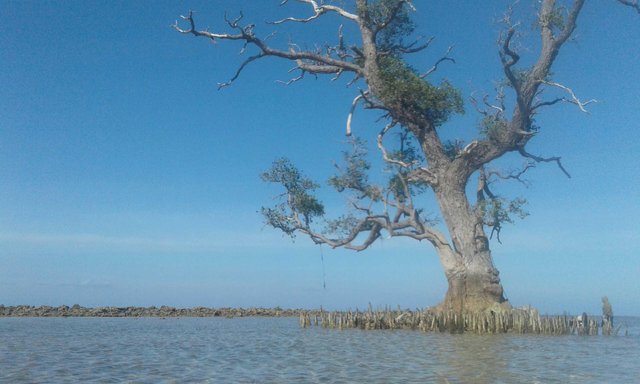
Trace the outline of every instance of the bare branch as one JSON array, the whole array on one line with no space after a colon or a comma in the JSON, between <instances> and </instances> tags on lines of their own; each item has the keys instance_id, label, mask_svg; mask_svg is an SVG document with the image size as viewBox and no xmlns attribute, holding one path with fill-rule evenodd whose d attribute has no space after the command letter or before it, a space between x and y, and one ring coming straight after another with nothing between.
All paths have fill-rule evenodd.
<instances>
[{"instance_id":1,"label":"bare branch","mask_svg":"<svg viewBox=\"0 0 640 384\"><path fill-rule=\"evenodd\" d=\"M322 15L328 12L335 12L341 16L353 21L358 22L358 16L354 14L350 13L343 9L337 6L325 4L319 5L316 0L296 0L299 2L308 4L312 6L314 13L315 14L307 18L301 18L287 17L287 18L267 23L272 24L281 24L287 22L295 22L306 23L312 21L316 19ZM288 3L288 0L284 0L279 4L282 5Z\"/></svg>"},{"instance_id":2,"label":"bare branch","mask_svg":"<svg viewBox=\"0 0 640 384\"><path fill-rule=\"evenodd\" d=\"M348 87L352 86L354 84L363 77L362 76L361 74L357 74L345 85Z\"/></svg>"},{"instance_id":3,"label":"bare branch","mask_svg":"<svg viewBox=\"0 0 640 384\"><path fill-rule=\"evenodd\" d=\"M487 110L483 109L481 109L476 98L475 97L475 90L474 93L473 91L469 97L469 100L476 111L484 116L488 116L489 114Z\"/></svg>"},{"instance_id":4,"label":"bare branch","mask_svg":"<svg viewBox=\"0 0 640 384\"><path fill-rule=\"evenodd\" d=\"M365 108L370 109L378 109L388 111L388 108L383 104L369 97L369 91L362 91L361 89L361 94L365 103ZM385 119L388 115L381 117Z\"/></svg>"},{"instance_id":5,"label":"bare branch","mask_svg":"<svg viewBox=\"0 0 640 384\"><path fill-rule=\"evenodd\" d=\"M573 90L559 83L542 80L541 79L540 83L559 88L565 91L570 94L572 100L564 99L566 98L557 99L551 102L538 104L536 107L543 105L550 105L554 104L559 101L566 101L577 105L582 112L589 113L584 107L589 104L593 103L597 103L597 100L591 99L586 101L582 101L574 94Z\"/></svg>"},{"instance_id":6,"label":"bare branch","mask_svg":"<svg viewBox=\"0 0 640 384\"><path fill-rule=\"evenodd\" d=\"M383 156L383 158L387 163L397 165L406 168L410 168L411 164L404 162L400 160L390 158L383 144L383 136L392 128L397 124L396 120L392 122L385 126L380 132L377 137L377 145L381 152Z\"/></svg>"},{"instance_id":7,"label":"bare branch","mask_svg":"<svg viewBox=\"0 0 640 384\"><path fill-rule=\"evenodd\" d=\"M495 170L491 170L486 172L487 180L487 184L490 183L490 178L493 176L505 180L511 179L519 182L526 186L529 186L529 182L521 177L530 169L535 167L535 163L531 161L527 161L521 170L505 174L499 171Z\"/></svg>"},{"instance_id":8,"label":"bare branch","mask_svg":"<svg viewBox=\"0 0 640 384\"><path fill-rule=\"evenodd\" d=\"M217 39L238 40L244 40L242 34L235 35L231 34L222 34L212 33L208 31L197 31L195 27L195 23L193 17L193 11L189 11L188 16L180 16L181 19L189 23L189 29L183 29L179 27L178 21L176 21L172 27L177 31L184 34L192 34L198 36L206 37L214 41Z\"/></svg>"},{"instance_id":9,"label":"bare branch","mask_svg":"<svg viewBox=\"0 0 640 384\"><path fill-rule=\"evenodd\" d=\"M425 78L431 74L436 71L440 63L444 61L449 61L455 64L455 59L452 59L454 58L448 56L451 51L452 51L453 47L454 46L449 46L444 56L437 60L435 64L426 72L424 74L420 75L420 78Z\"/></svg>"},{"instance_id":10,"label":"bare branch","mask_svg":"<svg viewBox=\"0 0 640 384\"><path fill-rule=\"evenodd\" d=\"M520 56L513 50L511 46L511 42L515 34L515 29L512 25L508 30L504 39L502 43L502 48L500 52L500 57L503 64L503 68L506 75L512 85L517 92L519 92L520 84L514 73L512 71L512 67L519 62Z\"/></svg>"},{"instance_id":11,"label":"bare branch","mask_svg":"<svg viewBox=\"0 0 640 384\"><path fill-rule=\"evenodd\" d=\"M292 78L287 81L277 80L275 81L278 83L286 85L289 85L293 83L303 79L305 74L305 70L301 70L301 74L298 76ZM290 72L301 69L298 67L294 67L288 72Z\"/></svg>"},{"instance_id":12,"label":"bare branch","mask_svg":"<svg viewBox=\"0 0 640 384\"><path fill-rule=\"evenodd\" d=\"M395 52L406 54L410 54L419 52L429 47L431 43L434 39L434 37L430 37L425 43L418 45L417 46L418 42L424 37L420 36L413 43L406 45L395 45L390 48ZM382 56L391 54L390 50L385 51L378 51L378 55ZM362 54L357 47L351 47L358 56L362 56Z\"/></svg>"},{"instance_id":13,"label":"bare branch","mask_svg":"<svg viewBox=\"0 0 640 384\"><path fill-rule=\"evenodd\" d=\"M639 0L618 0L621 4L634 8L640 15L640 5L638 1Z\"/></svg>"},{"instance_id":14,"label":"bare branch","mask_svg":"<svg viewBox=\"0 0 640 384\"><path fill-rule=\"evenodd\" d=\"M366 92L360 94L353 99L351 107L347 118L346 129L346 136L351 136L352 132L351 124L354 111L361 99L365 97Z\"/></svg>"},{"instance_id":15,"label":"bare branch","mask_svg":"<svg viewBox=\"0 0 640 384\"><path fill-rule=\"evenodd\" d=\"M222 83L218 83L218 90L219 90L226 87L231 85L239 76L243 69L250 63L266 56L263 52L258 54L250 57L242 63L240 67L237 70L235 74L229 81Z\"/></svg>"},{"instance_id":16,"label":"bare branch","mask_svg":"<svg viewBox=\"0 0 640 384\"><path fill-rule=\"evenodd\" d=\"M504 114L505 110L505 108L503 104L499 105L501 106L495 105L490 103L488 99L488 95L483 96L483 102L485 106L494 110L495 111L493 115L496 116L500 116Z\"/></svg>"},{"instance_id":17,"label":"bare branch","mask_svg":"<svg viewBox=\"0 0 640 384\"><path fill-rule=\"evenodd\" d=\"M220 40L236 40L244 42L243 52L246 46L251 45L259 49L260 53L253 56L243 62L232 79L227 82L219 84L220 89L229 85L239 76L239 73L251 62L266 56L272 56L281 58L296 62L300 70L314 74L336 74L346 71L362 74L362 68L358 65L354 63L333 57L329 54L324 54L312 51L296 50L292 45L287 51L271 48L265 42L271 35L264 39L257 38L253 30L255 25L249 24L245 26L241 26L242 15L230 21L225 15L225 20L229 27L237 31L239 33L213 33L206 30L204 31L197 30L195 24L192 11L187 16L180 16L190 27L186 29L180 28L177 21L173 26L174 29L183 34L193 34L194 36L207 38L213 41ZM332 6L324 6L322 7L336 8ZM300 0L298 1L309 2L306 0Z\"/></svg>"},{"instance_id":18,"label":"bare branch","mask_svg":"<svg viewBox=\"0 0 640 384\"><path fill-rule=\"evenodd\" d=\"M506 109L504 100L505 100L504 88L500 86L496 86L496 94L495 99L498 104L492 104L489 100L489 95L485 94L482 98L482 102L488 109L482 109L479 105L478 101L475 96L476 91L472 92L470 96L469 95L469 100L476 110L476 111L484 116L489 116L500 117L504 115ZM493 113L489 113L489 110L493 110Z\"/></svg>"},{"instance_id":19,"label":"bare branch","mask_svg":"<svg viewBox=\"0 0 640 384\"><path fill-rule=\"evenodd\" d=\"M540 108L541 107L547 106L551 106L563 101L566 102L570 101L563 97L561 97L553 100L547 101L542 101L537 103L531 107L531 110L534 111Z\"/></svg>"},{"instance_id":20,"label":"bare branch","mask_svg":"<svg viewBox=\"0 0 640 384\"><path fill-rule=\"evenodd\" d=\"M338 80L342 74L343 72L343 70L341 69L339 70L338 71L333 78L330 79L332 82Z\"/></svg>"},{"instance_id":21,"label":"bare branch","mask_svg":"<svg viewBox=\"0 0 640 384\"><path fill-rule=\"evenodd\" d=\"M553 157L545 158L528 153L524 148L520 148L519 151L521 155L527 158L529 158L535 161L536 162L555 162L564 174L569 178L571 178L571 176L563 166L561 162L561 157Z\"/></svg>"},{"instance_id":22,"label":"bare branch","mask_svg":"<svg viewBox=\"0 0 640 384\"><path fill-rule=\"evenodd\" d=\"M226 12L225 11L224 18L225 22L232 28L235 29L239 29L239 23L243 18L244 16L241 10L238 15L235 19L231 20L228 19Z\"/></svg>"}]
</instances>

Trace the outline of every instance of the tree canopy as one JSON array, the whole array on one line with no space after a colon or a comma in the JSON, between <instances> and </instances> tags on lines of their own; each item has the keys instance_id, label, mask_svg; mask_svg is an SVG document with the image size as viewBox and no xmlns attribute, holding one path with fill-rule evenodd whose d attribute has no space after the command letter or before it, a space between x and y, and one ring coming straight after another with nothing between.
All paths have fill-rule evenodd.
<instances>
[{"instance_id":1,"label":"tree canopy","mask_svg":"<svg viewBox=\"0 0 640 384\"><path fill-rule=\"evenodd\" d=\"M436 248L449 282L449 291L442 306L447 309L479 310L507 304L489 248L489 240L495 236L499 242L502 225L527 215L524 198L507 199L494 193L490 187L498 179L523 181L522 176L538 163L554 163L570 178L559 156L544 157L530 153L526 145L541 131L535 117L545 109L560 103L571 103L584 113L593 100L582 100L572 89L553 78L552 67L562 48L573 34L585 0L560 1L541 0L534 25L539 35L539 51L529 60L522 60L523 50L517 42L521 23L514 20L514 7L507 8L501 20L502 31L498 37L497 49L504 77L498 81L493 98L486 94L479 98L472 95L469 103L480 116L477 139L468 141L444 139L442 133L451 117L465 112L463 97L459 89L445 79L438 82L432 80L438 66L448 62L455 63L450 47L430 68L422 73L410 65L408 57L428 49L433 39L424 39L414 35L415 25L412 16L416 6L409 0L357 0L345 6L314 0L298 0L313 13L307 18L290 17L270 22L276 26L287 23L310 24L329 13L336 15L358 32L346 37L342 24L338 29L336 44L318 43L314 49L303 49L292 41L286 49L273 48L267 38L258 37L256 24L243 24L243 16L226 20L230 33L216 33L197 29L192 12L184 17L188 28L174 27L180 32L210 39L239 41L257 51L242 63L230 81L219 86L226 87L236 80L247 65L266 57L276 57L293 62L300 74L288 84L301 80L305 74L328 75L336 80L347 74L353 75L346 84L353 87L355 95L347 119L346 135L351 136L353 112L358 107L379 111L382 128L375 137L375 143L385 164L386 180L370 180L366 140L359 138L350 138L351 149L343 154L343 163L336 165L336 174L327 181L337 192L348 193L349 211L337 219L324 218L325 207L312 193L319 187L286 159L278 159L262 177L264 181L281 184L284 190L276 207L261 209L267 224L291 236L301 232L319 244L363 251L383 235L426 240ZM491 167L491 163L509 153L518 153L525 161L521 169L509 173ZM426 191L430 191L438 205L441 216L428 215L420 204ZM396 141L388 148L385 139L393 130ZM617 1L638 11L637 1ZM469 196L467 189L471 181L476 182L475 195ZM548 96L551 90L562 92L558 97ZM442 219L446 232L438 224Z\"/></svg>"}]
</instances>

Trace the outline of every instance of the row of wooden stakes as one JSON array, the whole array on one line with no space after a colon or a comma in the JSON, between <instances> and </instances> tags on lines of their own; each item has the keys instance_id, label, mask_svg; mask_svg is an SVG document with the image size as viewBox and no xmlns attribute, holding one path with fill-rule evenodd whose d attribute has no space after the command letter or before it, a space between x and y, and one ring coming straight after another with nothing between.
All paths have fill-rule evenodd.
<instances>
[{"instance_id":1,"label":"row of wooden stakes","mask_svg":"<svg viewBox=\"0 0 640 384\"><path fill-rule=\"evenodd\" d=\"M299 322L301 327L319 326L324 328L339 329L346 329L353 328L367 330L403 329L430 332L437 332L489 334L506 333L554 335L568 335L572 334L583 335L609 335L618 334L620 327L614 329L611 322L600 322L595 318L583 315L577 316L564 315L560 316L540 316L535 309L528 308L507 310L498 312L490 311L479 313L462 313L441 311L437 312L426 310L422 311L398 310L370 310L366 311L302 311L299 316Z\"/></svg>"}]
</instances>

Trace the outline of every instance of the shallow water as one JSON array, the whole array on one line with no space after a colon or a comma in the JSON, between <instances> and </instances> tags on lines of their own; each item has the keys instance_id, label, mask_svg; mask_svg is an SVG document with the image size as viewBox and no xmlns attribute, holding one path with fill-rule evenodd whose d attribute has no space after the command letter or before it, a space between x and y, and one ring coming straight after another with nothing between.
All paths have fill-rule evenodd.
<instances>
[{"instance_id":1,"label":"shallow water","mask_svg":"<svg viewBox=\"0 0 640 384\"><path fill-rule=\"evenodd\" d=\"M493 335L457 335L403 331L326 330L321 328L300 329L296 318L168 318L0 318L0 383L21 383L82 382L192 383L391 383L617 383L640 382L640 318L626 318L629 336L608 337Z\"/></svg>"}]
</instances>

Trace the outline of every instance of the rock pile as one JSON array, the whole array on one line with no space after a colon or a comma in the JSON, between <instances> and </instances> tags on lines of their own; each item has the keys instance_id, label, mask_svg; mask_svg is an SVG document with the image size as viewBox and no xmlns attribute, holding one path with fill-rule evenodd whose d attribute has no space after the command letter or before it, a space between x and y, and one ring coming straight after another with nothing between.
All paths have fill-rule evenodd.
<instances>
[{"instance_id":1,"label":"rock pile","mask_svg":"<svg viewBox=\"0 0 640 384\"><path fill-rule=\"evenodd\" d=\"M166 306L156 307L97 307L93 308L81 306L77 304L70 307L65 305L56 307L50 306L29 306L25 305L11 306L0 305L0 317L230 317L246 317L250 316L269 317L297 317L303 311L277 308L212 308L206 307L178 308Z\"/></svg>"}]
</instances>

